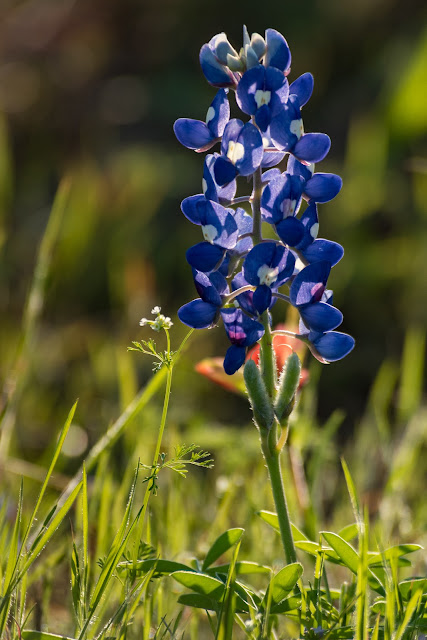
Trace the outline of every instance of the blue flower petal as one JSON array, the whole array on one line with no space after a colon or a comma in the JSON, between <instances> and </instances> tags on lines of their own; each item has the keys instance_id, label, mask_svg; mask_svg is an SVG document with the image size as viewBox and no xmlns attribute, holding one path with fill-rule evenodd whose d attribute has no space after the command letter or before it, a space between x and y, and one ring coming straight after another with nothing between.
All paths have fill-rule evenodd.
<instances>
[{"instance_id":1,"label":"blue flower petal","mask_svg":"<svg viewBox=\"0 0 427 640\"><path fill-rule=\"evenodd\" d=\"M297 247L305 237L305 229L301 221L292 216L288 216L283 220L276 224L276 230L281 240L290 247Z\"/></svg>"},{"instance_id":2,"label":"blue flower petal","mask_svg":"<svg viewBox=\"0 0 427 640\"><path fill-rule=\"evenodd\" d=\"M221 314L228 337L231 342L240 346L249 346L258 341L264 333L264 328L262 324L244 314L241 309L233 307L234 308L226 308L221 310Z\"/></svg>"},{"instance_id":3,"label":"blue flower petal","mask_svg":"<svg viewBox=\"0 0 427 640\"><path fill-rule=\"evenodd\" d=\"M220 89L217 93L208 110L206 119L206 123L212 135L212 137L216 139L222 136L226 125L230 118L230 107L226 91L224 89Z\"/></svg>"},{"instance_id":4,"label":"blue flower petal","mask_svg":"<svg viewBox=\"0 0 427 640\"><path fill-rule=\"evenodd\" d=\"M331 268L330 262L325 261L319 261L307 266L298 273L294 279L290 288L290 301L292 305L298 307L302 305L310 304L319 301L322 297Z\"/></svg>"},{"instance_id":5,"label":"blue flower petal","mask_svg":"<svg viewBox=\"0 0 427 640\"><path fill-rule=\"evenodd\" d=\"M216 159L214 166L214 173L215 179L218 185L222 186L232 182L235 178L238 173L238 171L234 164L227 158L221 156Z\"/></svg>"},{"instance_id":6,"label":"blue flower petal","mask_svg":"<svg viewBox=\"0 0 427 640\"><path fill-rule=\"evenodd\" d=\"M221 247L212 244L208 242L201 242L189 248L186 253L186 257L187 261L193 268L206 273L211 271L216 268L224 256L225 252Z\"/></svg>"},{"instance_id":7,"label":"blue flower petal","mask_svg":"<svg viewBox=\"0 0 427 640\"><path fill-rule=\"evenodd\" d=\"M266 45L265 66L268 67L270 66L275 67L285 72L289 69L291 62L291 53L288 45L285 39L277 30L271 28L266 30L265 35Z\"/></svg>"},{"instance_id":8,"label":"blue flower petal","mask_svg":"<svg viewBox=\"0 0 427 640\"><path fill-rule=\"evenodd\" d=\"M231 345L227 350L223 365L225 373L229 375L232 375L244 364L246 355L246 351L245 347L235 345Z\"/></svg>"},{"instance_id":9,"label":"blue flower petal","mask_svg":"<svg viewBox=\"0 0 427 640\"><path fill-rule=\"evenodd\" d=\"M274 144L279 150L293 153L293 149L299 141L302 130L302 126L301 113L295 96L290 96L288 101L281 111L272 117L270 125L270 135Z\"/></svg>"},{"instance_id":10,"label":"blue flower petal","mask_svg":"<svg viewBox=\"0 0 427 640\"><path fill-rule=\"evenodd\" d=\"M230 142L235 143L238 137L244 126L244 123L240 119L232 118L227 124L224 130L221 143L221 154L226 157L229 151Z\"/></svg>"},{"instance_id":11,"label":"blue flower petal","mask_svg":"<svg viewBox=\"0 0 427 640\"><path fill-rule=\"evenodd\" d=\"M276 178L280 176L281 176L281 172L279 168L273 168L263 172L262 177L262 181L263 183L267 183Z\"/></svg>"},{"instance_id":12,"label":"blue flower petal","mask_svg":"<svg viewBox=\"0 0 427 640\"><path fill-rule=\"evenodd\" d=\"M208 44L204 44L200 50L199 59L202 70L208 82L212 85L218 87L231 87L235 85L235 76L227 68L218 61Z\"/></svg>"},{"instance_id":13,"label":"blue flower petal","mask_svg":"<svg viewBox=\"0 0 427 640\"><path fill-rule=\"evenodd\" d=\"M197 203L198 210L203 233L205 240L212 244L217 245L225 249L231 249L235 247L238 239L238 228L234 216L234 209L228 209L217 203L204 199Z\"/></svg>"},{"instance_id":14,"label":"blue flower petal","mask_svg":"<svg viewBox=\"0 0 427 640\"><path fill-rule=\"evenodd\" d=\"M302 239L298 245L293 245L298 249L302 251L306 249L317 237L319 226L318 221L317 206L315 202L311 202L302 215L300 221L304 228L304 235Z\"/></svg>"},{"instance_id":15,"label":"blue flower petal","mask_svg":"<svg viewBox=\"0 0 427 640\"><path fill-rule=\"evenodd\" d=\"M324 203L333 199L339 192L342 186L342 181L341 177L335 174L325 173L315 173L307 182L304 187L304 196L319 203Z\"/></svg>"},{"instance_id":16,"label":"blue flower petal","mask_svg":"<svg viewBox=\"0 0 427 640\"><path fill-rule=\"evenodd\" d=\"M193 328L198 329L208 328L209 327L216 322L219 314L219 308L215 305L205 302L199 298L192 301L182 306L178 311L178 316L182 323Z\"/></svg>"},{"instance_id":17,"label":"blue flower petal","mask_svg":"<svg viewBox=\"0 0 427 640\"><path fill-rule=\"evenodd\" d=\"M270 108L266 103L258 109L255 117L256 123L262 132L265 132L268 128L270 124L271 118L271 112Z\"/></svg>"},{"instance_id":18,"label":"blue flower petal","mask_svg":"<svg viewBox=\"0 0 427 640\"><path fill-rule=\"evenodd\" d=\"M295 264L295 258L291 251L279 243L273 242L262 242L254 247L246 257L243 266L243 273L245 278L250 284L258 286L264 284L277 287L284 283L292 275Z\"/></svg>"},{"instance_id":19,"label":"blue flower petal","mask_svg":"<svg viewBox=\"0 0 427 640\"><path fill-rule=\"evenodd\" d=\"M330 362L334 362L343 358L351 352L355 345L355 341L353 337L344 333L332 331L318 335L310 334L309 338L311 341L315 351L312 350L315 356L319 355L322 361Z\"/></svg>"},{"instance_id":20,"label":"blue flower petal","mask_svg":"<svg viewBox=\"0 0 427 640\"><path fill-rule=\"evenodd\" d=\"M214 305L220 307L222 303L221 296L218 287L225 291L227 287L227 283L224 277L216 271L209 275L209 276L202 272L194 270L193 277L194 275L194 281L197 292L203 301Z\"/></svg>"},{"instance_id":21,"label":"blue flower petal","mask_svg":"<svg viewBox=\"0 0 427 640\"><path fill-rule=\"evenodd\" d=\"M340 325L343 319L342 313L335 307L327 303L321 302L316 302L303 307L299 306L298 310L305 325L312 330L320 332L330 331Z\"/></svg>"},{"instance_id":22,"label":"blue flower petal","mask_svg":"<svg viewBox=\"0 0 427 640\"><path fill-rule=\"evenodd\" d=\"M298 159L306 162L315 163L319 162L324 159L329 151L331 145L331 141L328 135L321 133L307 133L302 136L295 145L292 152Z\"/></svg>"},{"instance_id":23,"label":"blue flower petal","mask_svg":"<svg viewBox=\"0 0 427 640\"><path fill-rule=\"evenodd\" d=\"M270 287L264 284L265 285L258 286L253 295L253 304L258 313L261 314L269 307L272 299L272 293Z\"/></svg>"},{"instance_id":24,"label":"blue flower petal","mask_svg":"<svg viewBox=\"0 0 427 640\"><path fill-rule=\"evenodd\" d=\"M244 153L242 157L237 153L234 163L240 175L245 176L252 175L256 169L260 166L264 154L262 137L258 129L252 123L246 123L240 133L237 139L237 144L243 145Z\"/></svg>"},{"instance_id":25,"label":"blue flower petal","mask_svg":"<svg viewBox=\"0 0 427 640\"><path fill-rule=\"evenodd\" d=\"M344 250L342 246L335 242L324 239L317 239L305 249L302 252L307 261L314 264L320 261L327 261L331 266L335 266L340 261L344 254Z\"/></svg>"},{"instance_id":26,"label":"blue flower petal","mask_svg":"<svg viewBox=\"0 0 427 640\"><path fill-rule=\"evenodd\" d=\"M239 305L250 314L256 315L257 312L253 304L253 291L246 291L235 298ZM233 279L231 284L233 292L234 291L249 284L244 277L243 272L239 272Z\"/></svg>"},{"instance_id":27,"label":"blue flower petal","mask_svg":"<svg viewBox=\"0 0 427 640\"><path fill-rule=\"evenodd\" d=\"M304 106L308 101L312 94L314 84L314 80L312 74L307 72L300 76L293 82L291 84L289 88L289 94L293 94L297 96L300 107Z\"/></svg>"},{"instance_id":28,"label":"blue flower petal","mask_svg":"<svg viewBox=\"0 0 427 640\"><path fill-rule=\"evenodd\" d=\"M184 214L191 223L199 225L201 224L200 217L200 213L199 209L197 205L202 201L205 201L204 195L198 194L185 198L181 203L181 209Z\"/></svg>"},{"instance_id":29,"label":"blue flower petal","mask_svg":"<svg viewBox=\"0 0 427 640\"><path fill-rule=\"evenodd\" d=\"M190 149L200 151L209 149L217 141L217 136L214 136L208 126L202 121L185 118L181 118L175 121L173 128L178 141L184 146Z\"/></svg>"},{"instance_id":30,"label":"blue flower petal","mask_svg":"<svg viewBox=\"0 0 427 640\"><path fill-rule=\"evenodd\" d=\"M255 98L256 91L263 88L265 75L265 68L259 65L250 69L243 74L236 89L236 100L239 107L243 112L249 115L254 115L258 108Z\"/></svg>"},{"instance_id":31,"label":"blue flower petal","mask_svg":"<svg viewBox=\"0 0 427 640\"><path fill-rule=\"evenodd\" d=\"M216 160L221 156L215 152L214 154L208 154L205 158L203 173L203 188L206 199L217 202L231 201L235 195L237 187L235 180L231 180L226 186L220 186L216 183L214 175L214 167Z\"/></svg>"},{"instance_id":32,"label":"blue flower petal","mask_svg":"<svg viewBox=\"0 0 427 640\"><path fill-rule=\"evenodd\" d=\"M313 164L308 166L300 162L291 154L288 159L287 168L287 173L294 175L298 175L302 177L306 181L310 180L313 174L314 168Z\"/></svg>"},{"instance_id":33,"label":"blue flower petal","mask_svg":"<svg viewBox=\"0 0 427 640\"><path fill-rule=\"evenodd\" d=\"M264 189L261 199L261 209L263 220L272 224L276 224L281 221L284 217L293 216L298 210L301 200L303 185L303 179L299 176L293 176L285 173L271 180Z\"/></svg>"}]
</instances>

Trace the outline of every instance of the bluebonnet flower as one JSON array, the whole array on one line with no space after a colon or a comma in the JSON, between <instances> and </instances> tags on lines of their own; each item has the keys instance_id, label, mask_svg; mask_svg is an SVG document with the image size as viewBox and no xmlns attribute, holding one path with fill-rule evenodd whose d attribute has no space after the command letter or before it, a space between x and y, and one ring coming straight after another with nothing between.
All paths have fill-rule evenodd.
<instances>
[{"instance_id":1,"label":"bluebonnet flower","mask_svg":"<svg viewBox=\"0 0 427 640\"><path fill-rule=\"evenodd\" d=\"M341 324L342 320L342 313L336 308L324 300L327 280L330 274L331 266L329 262L325 261L318 261L303 268L296 276L291 285L289 295L291 304L297 308L306 327L316 332L324 332L332 330Z\"/></svg>"},{"instance_id":2,"label":"bluebonnet flower","mask_svg":"<svg viewBox=\"0 0 427 640\"><path fill-rule=\"evenodd\" d=\"M333 199L340 191L343 182L338 175L314 171L314 165L326 156L332 143L325 133L305 133L301 111L311 96L314 82L311 73L304 73L289 85L291 54L285 38L274 29L267 29L264 38L255 32L251 37L245 26L243 34L243 47L236 51L224 33L217 34L200 50L200 61L204 75L210 84L220 88L210 106L205 121L183 118L177 120L174 127L177 138L185 146L198 152L207 150L220 141L220 153L207 154L203 168L202 193L184 199L181 208L185 216L202 230L203 240L187 250L186 257L193 270L194 282L200 297L182 306L177 314L183 323L198 329L214 326L222 318L230 343L224 362L225 373L234 373L244 362L247 349L261 338L270 319L270 311L277 302L285 300L300 313L300 332L294 335L307 343L315 356L324 363L343 358L355 345L352 337L334 330L342 323L342 314L332 303L332 292L326 288L330 272L343 256L344 250L338 243L319 237L319 206ZM249 120L230 119L229 88L235 92L237 105ZM249 194L236 197L239 176L253 179L253 188ZM262 222L270 224L278 238L270 240L264 239ZM249 203L252 215L238 205L243 202ZM277 167L289 155L285 172Z\"/></svg>"},{"instance_id":3,"label":"bluebonnet flower","mask_svg":"<svg viewBox=\"0 0 427 640\"><path fill-rule=\"evenodd\" d=\"M289 85L287 80L283 73L274 67L266 67L259 65L250 69L244 73L238 85L236 93L236 100L241 110L246 114L255 116L255 120L261 131L265 132L270 124L272 117L281 112L289 96Z\"/></svg>"},{"instance_id":4,"label":"bluebonnet flower","mask_svg":"<svg viewBox=\"0 0 427 640\"><path fill-rule=\"evenodd\" d=\"M218 272L215 272L209 275L195 270L193 272L195 285L198 293L201 297L190 302L182 306L178 311L178 318L185 324L196 329L207 328L216 323L223 300L223 295L228 291L228 285L223 275Z\"/></svg>"},{"instance_id":5,"label":"bluebonnet flower","mask_svg":"<svg viewBox=\"0 0 427 640\"><path fill-rule=\"evenodd\" d=\"M280 112L271 119L270 128L270 136L277 149L291 153L299 160L304 162L313 163L319 162L324 159L329 151L331 143L329 136L322 133L309 133L305 134L301 114L301 107L297 94L290 94L289 99Z\"/></svg>"},{"instance_id":6,"label":"bluebonnet flower","mask_svg":"<svg viewBox=\"0 0 427 640\"><path fill-rule=\"evenodd\" d=\"M230 118L230 108L226 92L223 88L216 95L207 112L205 123L199 120L184 118L178 119L174 124L174 131L177 138L181 143L188 148L201 152L210 149L222 136L226 125Z\"/></svg>"},{"instance_id":7,"label":"bluebonnet flower","mask_svg":"<svg viewBox=\"0 0 427 640\"><path fill-rule=\"evenodd\" d=\"M253 295L253 304L258 313L262 313L270 306L272 295L272 285L276 288L285 283L293 274L295 263L295 258L291 251L280 244L276 242L264 242L253 247L246 257L243 266L243 272L245 280L250 284L255 285L256 289Z\"/></svg>"},{"instance_id":8,"label":"bluebonnet flower","mask_svg":"<svg viewBox=\"0 0 427 640\"><path fill-rule=\"evenodd\" d=\"M246 176L252 175L260 165L262 160L264 151L262 137L259 131L254 125L249 122L245 124L240 119L233 119L228 122L225 128L221 144L221 155L216 161L214 167L215 179L218 185L222 186L233 180L237 175Z\"/></svg>"},{"instance_id":9,"label":"bluebonnet flower","mask_svg":"<svg viewBox=\"0 0 427 640\"><path fill-rule=\"evenodd\" d=\"M227 334L232 346L228 348L224 362L224 369L227 374L231 375L238 370L245 360L246 352L246 348L251 346L260 340L265 331L262 324L246 315L238 308L223 308L221 314Z\"/></svg>"},{"instance_id":10,"label":"bluebonnet flower","mask_svg":"<svg viewBox=\"0 0 427 640\"><path fill-rule=\"evenodd\" d=\"M300 330L299 336L305 340L311 352L321 363L326 364L337 361L343 358L351 352L355 345L355 341L353 337L344 333L336 331L318 332L310 330L303 326Z\"/></svg>"}]
</instances>

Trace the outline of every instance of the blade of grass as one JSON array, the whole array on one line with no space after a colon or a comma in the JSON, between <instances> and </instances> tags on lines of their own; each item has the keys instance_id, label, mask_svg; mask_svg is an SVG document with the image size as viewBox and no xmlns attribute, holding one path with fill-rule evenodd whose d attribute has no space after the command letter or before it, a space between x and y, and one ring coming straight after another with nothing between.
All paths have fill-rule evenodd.
<instances>
[{"instance_id":1,"label":"blade of grass","mask_svg":"<svg viewBox=\"0 0 427 640\"><path fill-rule=\"evenodd\" d=\"M33 342L36 330L43 308L47 277L50 269L53 254L62 222L69 200L71 184L71 180L65 177L59 185L40 245L34 270L34 275L30 287L24 310L22 332L11 374L4 386L6 399L2 414L0 436L0 461L3 462L7 459L11 437L15 423L17 405L25 385L28 374L30 349Z\"/></svg>"}]
</instances>

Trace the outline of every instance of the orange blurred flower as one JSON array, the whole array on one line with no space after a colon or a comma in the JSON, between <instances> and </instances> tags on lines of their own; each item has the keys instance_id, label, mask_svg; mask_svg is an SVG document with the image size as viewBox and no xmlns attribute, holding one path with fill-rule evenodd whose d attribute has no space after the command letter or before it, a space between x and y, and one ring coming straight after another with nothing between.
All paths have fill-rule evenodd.
<instances>
[{"instance_id":1,"label":"orange blurred flower","mask_svg":"<svg viewBox=\"0 0 427 640\"><path fill-rule=\"evenodd\" d=\"M245 394L245 386L242 368L232 375L227 375L223 368L223 358L218 357L204 359L195 365L195 370L227 390L241 394ZM276 334L273 333L273 345L276 356L277 369L280 374L287 358L291 355L293 351L297 353L301 359L306 349L306 345L298 339L291 336ZM252 359L258 364L259 360L260 346L258 342L247 354L246 360ZM300 379L299 390L307 383L309 374L306 369L302 369ZM280 324L274 329L294 331L295 329L286 325Z\"/></svg>"}]
</instances>

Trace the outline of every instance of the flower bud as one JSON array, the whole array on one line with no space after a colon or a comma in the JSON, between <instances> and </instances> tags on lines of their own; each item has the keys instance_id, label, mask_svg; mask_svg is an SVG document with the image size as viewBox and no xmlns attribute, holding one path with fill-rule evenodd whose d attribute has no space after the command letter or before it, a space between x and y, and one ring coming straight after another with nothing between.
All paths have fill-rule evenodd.
<instances>
[{"instance_id":1,"label":"flower bud","mask_svg":"<svg viewBox=\"0 0 427 640\"><path fill-rule=\"evenodd\" d=\"M266 44L264 38L259 34L255 32L255 33L252 34L250 43L252 48L255 52L259 60L265 54L266 50Z\"/></svg>"},{"instance_id":2,"label":"flower bud","mask_svg":"<svg viewBox=\"0 0 427 640\"><path fill-rule=\"evenodd\" d=\"M293 408L295 399L295 395L299 385L301 370L301 363L296 353L292 353L287 359L282 370L279 381L279 386L276 398L275 407L275 412L277 417L280 421L289 416Z\"/></svg>"},{"instance_id":3,"label":"flower bud","mask_svg":"<svg viewBox=\"0 0 427 640\"><path fill-rule=\"evenodd\" d=\"M246 363L244 369L244 378L249 398L253 411L255 421L259 428L267 430L271 428L274 418L274 412L271 400L267 392L267 390L259 369L253 360L249 359Z\"/></svg>"}]
</instances>

